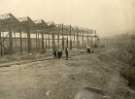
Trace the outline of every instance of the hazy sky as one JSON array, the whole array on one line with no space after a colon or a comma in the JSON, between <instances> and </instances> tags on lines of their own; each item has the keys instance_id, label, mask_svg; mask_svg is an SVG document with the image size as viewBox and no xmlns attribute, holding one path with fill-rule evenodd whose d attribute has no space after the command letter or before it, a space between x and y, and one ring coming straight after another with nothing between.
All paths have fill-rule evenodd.
<instances>
[{"instance_id":1,"label":"hazy sky","mask_svg":"<svg viewBox=\"0 0 135 99\"><path fill-rule=\"evenodd\" d=\"M34 19L42 18L46 21L53 21L56 23L62 23L76 25L91 28L96 29L100 35L107 35L119 33L126 31L135 29L135 0L0 0L0 14L9 13L9 12L14 14L14 15L18 17L23 16L29 16L33 18Z\"/></svg>"}]
</instances>

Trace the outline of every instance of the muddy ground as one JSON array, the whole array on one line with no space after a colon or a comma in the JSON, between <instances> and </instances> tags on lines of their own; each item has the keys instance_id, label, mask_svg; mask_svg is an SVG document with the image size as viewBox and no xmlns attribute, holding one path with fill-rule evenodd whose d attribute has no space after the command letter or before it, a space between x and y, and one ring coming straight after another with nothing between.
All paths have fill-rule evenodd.
<instances>
[{"instance_id":1,"label":"muddy ground","mask_svg":"<svg viewBox=\"0 0 135 99\"><path fill-rule=\"evenodd\" d=\"M85 87L99 88L99 89L104 90L106 91L108 95L112 97L112 99L134 99L135 95L135 92L128 87L128 81L123 78L120 74L120 72L124 67L128 65L118 60L108 53L112 52L113 49L107 50L104 49L100 50L96 50L96 52L92 54L87 54L84 50L72 51L70 52L71 57L69 60L65 60L65 58L59 59L53 59L34 62L30 62L25 64L14 64L8 67L0 67L0 99L74 99L75 96L78 91ZM39 54L38 58L42 58L47 56L42 55L42 57ZM3 65L4 61L3 63L0 63Z\"/></svg>"}]
</instances>

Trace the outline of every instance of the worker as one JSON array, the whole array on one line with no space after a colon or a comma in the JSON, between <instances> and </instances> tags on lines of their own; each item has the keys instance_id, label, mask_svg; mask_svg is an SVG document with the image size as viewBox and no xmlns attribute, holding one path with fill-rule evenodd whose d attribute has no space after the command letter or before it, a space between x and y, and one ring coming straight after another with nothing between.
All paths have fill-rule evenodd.
<instances>
[{"instance_id":1,"label":"worker","mask_svg":"<svg viewBox=\"0 0 135 99\"><path fill-rule=\"evenodd\" d=\"M58 55L59 60L62 56L62 51L63 50L59 49L57 55L58 53Z\"/></svg>"},{"instance_id":2,"label":"worker","mask_svg":"<svg viewBox=\"0 0 135 99\"><path fill-rule=\"evenodd\" d=\"M68 48L66 48L65 51L66 56L66 60L68 60L69 55L68 54Z\"/></svg>"},{"instance_id":3,"label":"worker","mask_svg":"<svg viewBox=\"0 0 135 99\"><path fill-rule=\"evenodd\" d=\"M55 48L53 51L54 58L57 58L57 50Z\"/></svg>"},{"instance_id":4,"label":"worker","mask_svg":"<svg viewBox=\"0 0 135 99\"><path fill-rule=\"evenodd\" d=\"M91 53L91 49L88 45L86 48L87 49L87 53Z\"/></svg>"}]
</instances>

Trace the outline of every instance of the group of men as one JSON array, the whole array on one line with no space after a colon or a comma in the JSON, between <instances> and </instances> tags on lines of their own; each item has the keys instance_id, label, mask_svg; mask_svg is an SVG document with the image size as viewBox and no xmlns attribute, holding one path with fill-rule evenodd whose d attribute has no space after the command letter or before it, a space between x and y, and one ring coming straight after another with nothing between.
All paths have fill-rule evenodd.
<instances>
[{"instance_id":1,"label":"group of men","mask_svg":"<svg viewBox=\"0 0 135 99\"><path fill-rule=\"evenodd\" d=\"M63 54L63 50L61 49L56 50L58 49L54 49L53 52L54 57L60 59L61 58ZM68 60L69 54L68 48L65 48L64 51L65 51L66 59L67 60Z\"/></svg>"},{"instance_id":2,"label":"group of men","mask_svg":"<svg viewBox=\"0 0 135 99\"><path fill-rule=\"evenodd\" d=\"M92 49L88 47L87 49L87 53L94 53L94 49L93 51Z\"/></svg>"},{"instance_id":3,"label":"group of men","mask_svg":"<svg viewBox=\"0 0 135 99\"><path fill-rule=\"evenodd\" d=\"M63 50L61 49L56 50L58 49L54 49L53 52L53 56L56 58L61 59L61 58L63 55ZM68 48L65 48L64 50L66 58L67 61L69 57L69 52ZM86 49L87 53L94 53L94 50L92 48L88 47Z\"/></svg>"}]
</instances>

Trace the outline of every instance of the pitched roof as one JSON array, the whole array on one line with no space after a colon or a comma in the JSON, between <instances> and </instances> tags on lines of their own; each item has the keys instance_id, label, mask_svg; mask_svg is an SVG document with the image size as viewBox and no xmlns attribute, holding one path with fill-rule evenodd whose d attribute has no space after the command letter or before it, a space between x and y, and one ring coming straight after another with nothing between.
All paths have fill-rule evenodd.
<instances>
[{"instance_id":1,"label":"pitched roof","mask_svg":"<svg viewBox=\"0 0 135 99\"><path fill-rule=\"evenodd\" d=\"M4 14L0 15L0 26L2 29L6 29L10 27L10 28L14 29L17 28L17 27L19 23L19 22L16 18L15 16L10 13L6 13L8 14Z\"/></svg>"},{"instance_id":2,"label":"pitched roof","mask_svg":"<svg viewBox=\"0 0 135 99\"><path fill-rule=\"evenodd\" d=\"M6 13L8 14L4 14L0 15L0 20L12 19L16 18L10 13Z\"/></svg>"},{"instance_id":3,"label":"pitched roof","mask_svg":"<svg viewBox=\"0 0 135 99\"><path fill-rule=\"evenodd\" d=\"M48 26L55 25L55 23L51 21L48 21L47 24Z\"/></svg>"},{"instance_id":4,"label":"pitched roof","mask_svg":"<svg viewBox=\"0 0 135 99\"><path fill-rule=\"evenodd\" d=\"M34 26L35 24L31 18L27 16L28 17L22 17L18 18L19 22L23 25L28 26Z\"/></svg>"},{"instance_id":5,"label":"pitched roof","mask_svg":"<svg viewBox=\"0 0 135 99\"><path fill-rule=\"evenodd\" d=\"M38 20L34 20L35 25L36 24L40 24L44 23L44 20L40 19Z\"/></svg>"},{"instance_id":6,"label":"pitched roof","mask_svg":"<svg viewBox=\"0 0 135 99\"><path fill-rule=\"evenodd\" d=\"M12 14L10 13L6 13L8 14L4 14L0 15L0 21L3 21L7 23L15 23L19 22L16 17Z\"/></svg>"},{"instance_id":7,"label":"pitched roof","mask_svg":"<svg viewBox=\"0 0 135 99\"><path fill-rule=\"evenodd\" d=\"M26 22L30 21L33 22L31 18L27 16L28 17L22 17L18 18L19 22Z\"/></svg>"},{"instance_id":8,"label":"pitched roof","mask_svg":"<svg viewBox=\"0 0 135 99\"><path fill-rule=\"evenodd\" d=\"M38 19L40 20L34 20L34 23L37 25L46 25L47 27L47 23L42 19Z\"/></svg>"}]
</instances>

